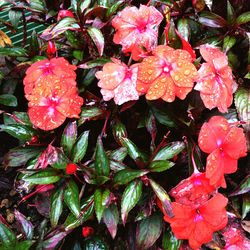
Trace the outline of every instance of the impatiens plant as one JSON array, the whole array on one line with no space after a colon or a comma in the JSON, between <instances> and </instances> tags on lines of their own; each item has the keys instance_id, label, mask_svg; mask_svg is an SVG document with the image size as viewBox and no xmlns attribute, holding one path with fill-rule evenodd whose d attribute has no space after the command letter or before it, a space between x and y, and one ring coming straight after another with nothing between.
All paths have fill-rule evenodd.
<instances>
[{"instance_id":1,"label":"impatiens plant","mask_svg":"<svg viewBox=\"0 0 250 250\"><path fill-rule=\"evenodd\" d=\"M250 13L247 1L189 1L185 0L149 1L92 1L84 0L60 1L35 0L31 1L0 1L0 22L2 26L0 33L0 110L1 120L0 129L2 146L0 152L1 168L0 187L0 249L27 250L80 249L121 249L204 250L209 249L250 250L249 230L250 206L250 166L249 151L250 147L249 30Z\"/></svg>"}]
</instances>

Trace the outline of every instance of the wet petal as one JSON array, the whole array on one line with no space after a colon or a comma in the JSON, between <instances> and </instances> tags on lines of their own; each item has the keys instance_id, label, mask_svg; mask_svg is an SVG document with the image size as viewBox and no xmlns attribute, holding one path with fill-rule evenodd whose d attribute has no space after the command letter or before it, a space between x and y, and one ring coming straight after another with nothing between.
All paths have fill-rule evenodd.
<instances>
[{"instance_id":1,"label":"wet petal","mask_svg":"<svg viewBox=\"0 0 250 250\"><path fill-rule=\"evenodd\" d=\"M226 57L224 53L219 50L219 49L213 46L206 44L205 45L201 45L200 48L200 53L204 59L206 61L210 63L212 63L214 59L222 57Z\"/></svg>"},{"instance_id":2,"label":"wet petal","mask_svg":"<svg viewBox=\"0 0 250 250\"><path fill-rule=\"evenodd\" d=\"M166 91L168 86L166 84L168 80L165 76L166 75L162 75L156 79L150 86L148 90L146 95L146 99L151 100L155 100L160 98L164 95Z\"/></svg>"}]
</instances>

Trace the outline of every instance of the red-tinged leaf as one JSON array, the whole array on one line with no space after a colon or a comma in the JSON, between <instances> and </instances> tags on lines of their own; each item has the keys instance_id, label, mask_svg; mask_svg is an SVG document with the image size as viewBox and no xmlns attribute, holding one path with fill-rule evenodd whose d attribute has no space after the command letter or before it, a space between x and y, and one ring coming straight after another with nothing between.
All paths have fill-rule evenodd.
<instances>
[{"instance_id":1,"label":"red-tinged leaf","mask_svg":"<svg viewBox=\"0 0 250 250\"><path fill-rule=\"evenodd\" d=\"M46 238L43 242L42 244L43 250L54 250L55 248L61 240L65 238L67 234L67 232L63 231L56 230L52 232L51 232Z\"/></svg>"},{"instance_id":2,"label":"red-tinged leaf","mask_svg":"<svg viewBox=\"0 0 250 250\"><path fill-rule=\"evenodd\" d=\"M22 232L26 239L31 240L32 240L33 236L33 230L34 228L32 224L28 219L27 221L27 218L17 210L16 209L14 213L15 215L16 221L18 222L19 226L20 227Z\"/></svg>"},{"instance_id":3,"label":"red-tinged leaf","mask_svg":"<svg viewBox=\"0 0 250 250\"><path fill-rule=\"evenodd\" d=\"M238 188L232 193L231 192L230 196L234 196L244 194L249 192L250 190L250 175L248 175L242 182Z\"/></svg>"},{"instance_id":4,"label":"red-tinged leaf","mask_svg":"<svg viewBox=\"0 0 250 250\"><path fill-rule=\"evenodd\" d=\"M126 188L123 193L121 203L121 216L123 224L125 225L128 214L136 205L140 199L142 192L142 181L138 180L131 182Z\"/></svg>"},{"instance_id":5,"label":"red-tinged leaf","mask_svg":"<svg viewBox=\"0 0 250 250\"><path fill-rule=\"evenodd\" d=\"M250 22L250 11L249 11L247 12L246 12L237 17L236 22L236 24L240 25L243 24Z\"/></svg>"},{"instance_id":6,"label":"red-tinged leaf","mask_svg":"<svg viewBox=\"0 0 250 250\"><path fill-rule=\"evenodd\" d=\"M171 204L170 199L167 193L161 186L151 179L149 179L150 184L154 192L160 201L161 201L164 212L166 212L168 216L173 217L173 213Z\"/></svg>"},{"instance_id":7,"label":"red-tinged leaf","mask_svg":"<svg viewBox=\"0 0 250 250\"><path fill-rule=\"evenodd\" d=\"M190 35L190 30L188 20L185 18L181 18L180 20L179 18L177 25L177 29L178 33L176 33L182 37L180 38L187 40L185 41L189 41Z\"/></svg>"},{"instance_id":8,"label":"red-tinged leaf","mask_svg":"<svg viewBox=\"0 0 250 250\"><path fill-rule=\"evenodd\" d=\"M117 231L117 227L119 220L119 215L117 207L115 204L111 204L109 207L104 210L103 215L103 220L107 227L113 239L115 238Z\"/></svg>"},{"instance_id":9,"label":"red-tinged leaf","mask_svg":"<svg viewBox=\"0 0 250 250\"><path fill-rule=\"evenodd\" d=\"M211 12L205 11L203 12L201 12L199 18L199 22L205 26L211 27L214 28L220 28L225 27L227 23L225 19L218 15Z\"/></svg>"},{"instance_id":10,"label":"red-tinged leaf","mask_svg":"<svg viewBox=\"0 0 250 250\"><path fill-rule=\"evenodd\" d=\"M91 120L95 120L102 119L105 117L105 110L103 110L97 107L83 107L81 112L80 117L78 121L78 125L81 125L87 121Z\"/></svg>"},{"instance_id":11,"label":"red-tinged leaf","mask_svg":"<svg viewBox=\"0 0 250 250\"><path fill-rule=\"evenodd\" d=\"M103 55L104 45L104 38L102 32L98 29L93 27L89 27L87 30L87 32L92 40L96 46L99 54L101 56Z\"/></svg>"},{"instance_id":12,"label":"red-tinged leaf","mask_svg":"<svg viewBox=\"0 0 250 250\"><path fill-rule=\"evenodd\" d=\"M130 101L123 104L120 110L121 113L129 109L137 103L137 100L133 101Z\"/></svg>"},{"instance_id":13,"label":"red-tinged leaf","mask_svg":"<svg viewBox=\"0 0 250 250\"><path fill-rule=\"evenodd\" d=\"M181 41L179 37L176 32L177 31L175 27L175 25L173 21L169 21L171 22L168 22L165 28L165 33L167 45L176 49L180 49L182 45Z\"/></svg>"},{"instance_id":14,"label":"red-tinged leaf","mask_svg":"<svg viewBox=\"0 0 250 250\"><path fill-rule=\"evenodd\" d=\"M54 185L52 184L47 184L43 185L37 185L36 188L36 192L39 193L47 192L48 191L54 189Z\"/></svg>"},{"instance_id":15,"label":"red-tinged leaf","mask_svg":"<svg viewBox=\"0 0 250 250\"><path fill-rule=\"evenodd\" d=\"M127 138L127 133L125 125L118 120L114 120L116 121L113 121L112 126L112 130L114 138L119 145L122 146L123 140L123 138Z\"/></svg>"},{"instance_id":16,"label":"red-tinged leaf","mask_svg":"<svg viewBox=\"0 0 250 250\"><path fill-rule=\"evenodd\" d=\"M162 229L162 218L159 214L155 214L153 215L140 221L137 226L136 233L136 242L139 249L147 249L151 247L156 241L160 236Z\"/></svg>"}]
</instances>

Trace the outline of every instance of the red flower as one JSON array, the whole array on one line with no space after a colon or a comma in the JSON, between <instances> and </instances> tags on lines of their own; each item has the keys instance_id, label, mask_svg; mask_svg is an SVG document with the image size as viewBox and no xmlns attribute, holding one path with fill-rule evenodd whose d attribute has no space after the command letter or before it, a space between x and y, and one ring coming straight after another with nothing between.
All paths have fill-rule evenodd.
<instances>
[{"instance_id":1,"label":"red flower","mask_svg":"<svg viewBox=\"0 0 250 250\"><path fill-rule=\"evenodd\" d=\"M94 229L91 227L85 226L87 227L83 227L82 229L82 233L83 237L86 237L84 238L89 237L94 233Z\"/></svg>"},{"instance_id":2,"label":"red flower","mask_svg":"<svg viewBox=\"0 0 250 250\"><path fill-rule=\"evenodd\" d=\"M162 15L155 7L151 6L140 5L139 9L135 7L126 7L113 19L112 24L116 31L113 39L114 43L122 45L122 49L124 53L131 52L133 60L138 60L145 54L145 50L150 51L156 46L158 38L158 27L164 17Z\"/></svg>"},{"instance_id":3,"label":"red flower","mask_svg":"<svg viewBox=\"0 0 250 250\"><path fill-rule=\"evenodd\" d=\"M74 15L71 11L67 10L60 10L58 13L57 21L58 19L58 21L65 17L70 17L74 18Z\"/></svg>"},{"instance_id":4,"label":"red flower","mask_svg":"<svg viewBox=\"0 0 250 250\"><path fill-rule=\"evenodd\" d=\"M173 218L168 217L165 213L164 220L170 223L173 232L178 239L188 239L190 245L193 249L197 249L203 244L208 242L212 240L213 233L223 228L227 225L228 220L225 207L226 207L228 200L222 195L218 193L214 197L210 199L206 202L196 207L173 202L172 205L174 216Z\"/></svg>"},{"instance_id":5,"label":"red flower","mask_svg":"<svg viewBox=\"0 0 250 250\"><path fill-rule=\"evenodd\" d=\"M70 164L67 164L66 169L66 173L70 175L75 174L77 170L77 165L72 163L68 163Z\"/></svg>"},{"instance_id":6,"label":"red flower","mask_svg":"<svg viewBox=\"0 0 250 250\"><path fill-rule=\"evenodd\" d=\"M46 49L47 56L48 58L52 58L55 54L57 50L54 42L50 41L49 40L47 47L47 51Z\"/></svg>"},{"instance_id":7,"label":"red flower","mask_svg":"<svg viewBox=\"0 0 250 250\"><path fill-rule=\"evenodd\" d=\"M206 177L210 179L210 185L214 185L219 186L226 187L225 179L224 178L224 174L234 173L237 169L237 160L241 157L246 156L247 151L246 140L244 134L243 129L235 127L231 127L227 120L223 117L217 116L213 116L208 122L204 123L199 134L199 140L198 138L199 145L202 151L210 154L207 159L206 170Z\"/></svg>"},{"instance_id":8,"label":"red flower","mask_svg":"<svg viewBox=\"0 0 250 250\"><path fill-rule=\"evenodd\" d=\"M205 201L207 201L210 197L211 193L215 191L215 187L210 185L209 183L209 179L206 178L205 173L194 173L188 178L183 180L175 187L170 191L170 195L175 198L175 201L182 204L186 205L201 204Z\"/></svg>"},{"instance_id":9,"label":"red flower","mask_svg":"<svg viewBox=\"0 0 250 250\"><path fill-rule=\"evenodd\" d=\"M226 55L218 49L208 45L202 45L200 48L200 52L202 56L207 63L203 63L201 67L198 72L199 74L198 78L197 83L194 89L200 91L200 96L203 101L206 108L211 109L216 107L222 112L227 112L227 108L232 104L233 96L232 97L233 89L233 77L231 68L228 65L228 60Z\"/></svg>"},{"instance_id":10,"label":"red flower","mask_svg":"<svg viewBox=\"0 0 250 250\"><path fill-rule=\"evenodd\" d=\"M173 102L176 96L183 100L190 91L192 90L197 73L196 67L192 64L192 57L187 51L178 49L176 50L168 46L160 45L153 51L153 55L146 58L140 63L138 65L137 90L142 93L146 93L146 99L151 100L162 98L165 102Z\"/></svg>"},{"instance_id":11,"label":"red flower","mask_svg":"<svg viewBox=\"0 0 250 250\"><path fill-rule=\"evenodd\" d=\"M125 64L116 59L111 59L114 61L105 64L102 71L97 71L96 76L99 80L98 85L101 89L101 92L105 101L109 101L110 99L114 98L114 102L119 105L132 100L139 100L139 95L136 89L137 72L138 70L136 65L131 66L130 68Z\"/></svg>"}]
</instances>

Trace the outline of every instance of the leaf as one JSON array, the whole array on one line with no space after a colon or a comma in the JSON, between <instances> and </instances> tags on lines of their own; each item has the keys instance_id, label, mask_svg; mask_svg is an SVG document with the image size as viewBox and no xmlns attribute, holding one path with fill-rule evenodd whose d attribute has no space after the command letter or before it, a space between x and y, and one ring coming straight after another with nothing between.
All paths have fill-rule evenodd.
<instances>
[{"instance_id":1,"label":"leaf","mask_svg":"<svg viewBox=\"0 0 250 250\"><path fill-rule=\"evenodd\" d=\"M4 114L4 123L5 125L14 124L18 124L22 123L26 125L31 125L32 127L32 123L30 121L28 114L25 112L18 112L14 111L11 115L8 115Z\"/></svg>"},{"instance_id":2,"label":"leaf","mask_svg":"<svg viewBox=\"0 0 250 250\"><path fill-rule=\"evenodd\" d=\"M157 153L154 157L152 161L167 160L171 159L176 155L180 153L185 147L185 146L184 142L178 141L174 142L172 142L168 144Z\"/></svg>"},{"instance_id":3,"label":"leaf","mask_svg":"<svg viewBox=\"0 0 250 250\"><path fill-rule=\"evenodd\" d=\"M229 24L233 24L235 22L236 18L236 17L234 9L229 0L227 0L227 20Z\"/></svg>"},{"instance_id":4,"label":"leaf","mask_svg":"<svg viewBox=\"0 0 250 250\"><path fill-rule=\"evenodd\" d=\"M137 226L136 233L136 242L139 249L147 249L151 247L156 241L159 237L161 233L162 229L162 218L159 214L155 214L145 219L140 221Z\"/></svg>"},{"instance_id":5,"label":"leaf","mask_svg":"<svg viewBox=\"0 0 250 250\"><path fill-rule=\"evenodd\" d=\"M45 4L44 0L29 0L28 2L30 6L31 9L37 12L45 12L46 8L46 4Z\"/></svg>"},{"instance_id":6,"label":"leaf","mask_svg":"<svg viewBox=\"0 0 250 250\"><path fill-rule=\"evenodd\" d=\"M118 9L124 4L124 0L120 0L115 2L112 4L113 5L109 7L107 11L106 16L109 17L117 12Z\"/></svg>"},{"instance_id":7,"label":"leaf","mask_svg":"<svg viewBox=\"0 0 250 250\"><path fill-rule=\"evenodd\" d=\"M249 194L247 194L243 196L242 212L242 214L241 219L243 220L247 215L250 211L250 198Z\"/></svg>"},{"instance_id":8,"label":"leaf","mask_svg":"<svg viewBox=\"0 0 250 250\"><path fill-rule=\"evenodd\" d=\"M111 60L107 58L98 58L93 60L92 60L80 65L78 65L78 68L85 69L91 69L97 67L102 66L108 62L111 62Z\"/></svg>"},{"instance_id":9,"label":"leaf","mask_svg":"<svg viewBox=\"0 0 250 250\"><path fill-rule=\"evenodd\" d=\"M238 188L235 190L237 191L235 191L228 196L234 196L244 194L249 192L250 190L250 175L248 175L242 182Z\"/></svg>"},{"instance_id":10,"label":"leaf","mask_svg":"<svg viewBox=\"0 0 250 250\"><path fill-rule=\"evenodd\" d=\"M247 12L246 12L237 17L236 22L236 24L240 25L243 24L250 22L250 11L249 11Z\"/></svg>"},{"instance_id":11,"label":"leaf","mask_svg":"<svg viewBox=\"0 0 250 250\"><path fill-rule=\"evenodd\" d=\"M98 176L104 176L108 177L110 172L109 160L103 147L102 141L100 135L97 140L96 146L95 157L95 169Z\"/></svg>"},{"instance_id":12,"label":"leaf","mask_svg":"<svg viewBox=\"0 0 250 250\"><path fill-rule=\"evenodd\" d=\"M23 233L23 234L27 240L32 240L33 236L33 234L34 228L32 224L29 220L28 221L26 217L17 210L16 209L14 213L15 215L16 221L17 221L21 228L21 230Z\"/></svg>"},{"instance_id":13,"label":"leaf","mask_svg":"<svg viewBox=\"0 0 250 250\"><path fill-rule=\"evenodd\" d=\"M236 38L232 36L226 36L223 41L223 50L226 54L236 43Z\"/></svg>"},{"instance_id":14,"label":"leaf","mask_svg":"<svg viewBox=\"0 0 250 250\"><path fill-rule=\"evenodd\" d=\"M104 45L104 39L103 35L100 30L94 27L88 27L87 32L90 37L96 46L99 54L101 56L103 55Z\"/></svg>"},{"instance_id":15,"label":"leaf","mask_svg":"<svg viewBox=\"0 0 250 250\"><path fill-rule=\"evenodd\" d=\"M32 127L25 125L21 124L17 124L3 125L4 124L0 125L0 132L3 131L18 139L22 141L30 141L32 137L36 134L36 132Z\"/></svg>"},{"instance_id":16,"label":"leaf","mask_svg":"<svg viewBox=\"0 0 250 250\"><path fill-rule=\"evenodd\" d=\"M118 120L115 120L112 124L112 130L113 136L116 142L121 146L123 145L123 139L127 139L127 133L125 125Z\"/></svg>"},{"instance_id":17,"label":"leaf","mask_svg":"<svg viewBox=\"0 0 250 250\"><path fill-rule=\"evenodd\" d=\"M151 162L148 168L150 171L151 172L162 172L169 169L175 165L175 163L169 161L163 160L159 160Z\"/></svg>"},{"instance_id":18,"label":"leaf","mask_svg":"<svg viewBox=\"0 0 250 250\"><path fill-rule=\"evenodd\" d=\"M10 38L8 37L6 33L1 30L0 31L0 47L5 47L6 45L8 46L12 46L12 42ZM0 78L1 80L1 76Z\"/></svg>"},{"instance_id":19,"label":"leaf","mask_svg":"<svg viewBox=\"0 0 250 250\"><path fill-rule=\"evenodd\" d=\"M162 244L163 250L178 250L180 246L182 241L177 239L171 230L170 229L163 233L163 234Z\"/></svg>"},{"instance_id":20,"label":"leaf","mask_svg":"<svg viewBox=\"0 0 250 250\"><path fill-rule=\"evenodd\" d=\"M48 147L48 150L47 155L45 152L45 161L48 160L48 162L47 163L51 165L53 168L60 169L65 169L67 165L70 161L66 156L61 149L62 148L56 148L52 146L52 150L51 147Z\"/></svg>"},{"instance_id":21,"label":"leaf","mask_svg":"<svg viewBox=\"0 0 250 250\"><path fill-rule=\"evenodd\" d=\"M88 7L89 9L90 3L91 5L91 0L84 0L82 1L81 1L79 6L80 12L81 13L83 13Z\"/></svg>"},{"instance_id":22,"label":"leaf","mask_svg":"<svg viewBox=\"0 0 250 250\"><path fill-rule=\"evenodd\" d=\"M73 147L72 152L72 160L74 163L78 163L79 162L83 159L85 155L87 150L88 144L89 131L84 131L79 137Z\"/></svg>"},{"instance_id":23,"label":"leaf","mask_svg":"<svg viewBox=\"0 0 250 250\"><path fill-rule=\"evenodd\" d=\"M113 160L122 162L126 157L127 155L127 148L123 147L121 147L117 149L112 151L109 156L109 158Z\"/></svg>"},{"instance_id":24,"label":"leaf","mask_svg":"<svg viewBox=\"0 0 250 250\"><path fill-rule=\"evenodd\" d=\"M52 250L56 249L56 247L60 241L66 237L67 233L68 232L56 230L52 232L51 232L49 236L47 236L47 239L43 241L42 246L42 250Z\"/></svg>"},{"instance_id":25,"label":"leaf","mask_svg":"<svg viewBox=\"0 0 250 250\"><path fill-rule=\"evenodd\" d=\"M27 56L27 52L24 48L16 47L6 48L5 46L4 48L0 47L0 56L7 56L20 57Z\"/></svg>"},{"instance_id":26,"label":"leaf","mask_svg":"<svg viewBox=\"0 0 250 250\"><path fill-rule=\"evenodd\" d=\"M50 215L50 219L51 225L52 227L56 227L58 223L60 217L63 209L63 197L64 189L62 188L57 188L52 194L51 198Z\"/></svg>"},{"instance_id":27,"label":"leaf","mask_svg":"<svg viewBox=\"0 0 250 250\"><path fill-rule=\"evenodd\" d=\"M206 11L202 11L204 12L201 12L199 18L199 22L205 26L206 26L214 28L221 28L226 26L226 20L220 16L214 13Z\"/></svg>"},{"instance_id":28,"label":"leaf","mask_svg":"<svg viewBox=\"0 0 250 250\"><path fill-rule=\"evenodd\" d=\"M80 215L80 207L79 192L78 187L75 182L71 179L67 184L67 185L64 192L64 200L67 205L73 214L77 217Z\"/></svg>"},{"instance_id":29,"label":"leaf","mask_svg":"<svg viewBox=\"0 0 250 250\"><path fill-rule=\"evenodd\" d=\"M122 221L125 226L127 218L129 212L134 208L140 199L142 192L142 181L138 180L134 180L136 181L131 182L126 188L123 193L121 203L121 215Z\"/></svg>"},{"instance_id":30,"label":"leaf","mask_svg":"<svg viewBox=\"0 0 250 250\"><path fill-rule=\"evenodd\" d=\"M104 116L104 110L101 109L97 107L83 107L81 112L80 117L78 121L78 125L82 125L84 123L89 120L96 120Z\"/></svg>"},{"instance_id":31,"label":"leaf","mask_svg":"<svg viewBox=\"0 0 250 250\"><path fill-rule=\"evenodd\" d=\"M181 36L187 41L189 41L190 35L190 30L187 19L186 18L182 18L180 19L179 19L177 24L177 28Z\"/></svg>"},{"instance_id":32,"label":"leaf","mask_svg":"<svg viewBox=\"0 0 250 250\"><path fill-rule=\"evenodd\" d=\"M112 238L114 239L116 235L117 231L117 227L119 220L119 215L117 207L115 204L111 204L109 207L104 210L103 216L103 220L107 227L110 233Z\"/></svg>"},{"instance_id":33,"label":"leaf","mask_svg":"<svg viewBox=\"0 0 250 250\"><path fill-rule=\"evenodd\" d=\"M172 208L170 201L170 199L167 193L161 186L151 179L149 179L150 184L154 192L158 198L161 202L164 210L170 217L173 217L173 213Z\"/></svg>"},{"instance_id":34,"label":"leaf","mask_svg":"<svg viewBox=\"0 0 250 250\"><path fill-rule=\"evenodd\" d=\"M114 175L113 183L116 185L123 185L128 183L133 180L146 174L150 171L146 170L141 170L129 169L125 169L118 172Z\"/></svg>"},{"instance_id":35,"label":"leaf","mask_svg":"<svg viewBox=\"0 0 250 250\"><path fill-rule=\"evenodd\" d=\"M104 241L97 237L93 237L93 238L86 240L84 246L84 250L107 250L109 249L107 245Z\"/></svg>"},{"instance_id":36,"label":"leaf","mask_svg":"<svg viewBox=\"0 0 250 250\"><path fill-rule=\"evenodd\" d=\"M14 247L16 243L16 237L15 235L7 226L0 222L0 241L2 242L2 246L6 247L8 249Z\"/></svg>"},{"instance_id":37,"label":"leaf","mask_svg":"<svg viewBox=\"0 0 250 250\"><path fill-rule=\"evenodd\" d=\"M79 29L79 26L75 18L69 17L64 17L64 18L60 20L57 24L54 24L47 28L40 36L43 39L47 41L51 40L57 37L63 33L68 30L75 30Z\"/></svg>"},{"instance_id":38,"label":"leaf","mask_svg":"<svg viewBox=\"0 0 250 250\"><path fill-rule=\"evenodd\" d=\"M95 193L94 194L94 203L96 216L99 223L100 223L105 207L103 203L103 194L101 190L100 189L96 189Z\"/></svg>"},{"instance_id":39,"label":"leaf","mask_svg":"<svg viewBox=\"0 0 250 250\"><path fill-rule=\"evenodd\" d=\"M10 94L4 94L0 95L0 104L2 104L6 106L16 107L17 105L17 99L14 95Z\"/></svg>"},{"instance_id":40,"label":"leaf","mask_svg":"<svg viewBox=\"0 0 250 250\"><path fill-rule=\"evenodd\" d=\"M34 184L49 184L53 183L58 182L61 178L58 172L53 169L43 169L43 170L35 172L36 173L23 177L23 180Z\"/></svg>"},{"instance_id":41,"label":"leaf","mask_svg":"<svg viewBox=\"0 0 250 250\"><path fill-rule=\"evenodd\" d=\"M24 241L18 242L15 247L16 250L29 250L31 246L32 246L34 242L31 240L26 240Z\"/></svg>"},{"instance_id":42,"label":"leaf","mask_svg":"<svg viewBox=\"0 0 250 250\"><path fill-rule=\"evenodd\" d=\"M18 27L18 24L22 16L22 12L20 11L10 9L8 15L9 13L9 19L12 25L16 28Z\"/></svg>"},{"instance_id":43,"label":"leaf","mask_svg":"<svg viewBox=\"0 0 250 250\"><path fill-rule=\"evenodd\" d=\"M76 141L77 135L77 128L76 121L72 121L74 122L69 122L65 128L61 138L61 146L62 146L64 151L67 156L70 156L71 151L73 146Z\"/></svg>"}]
</instances>

